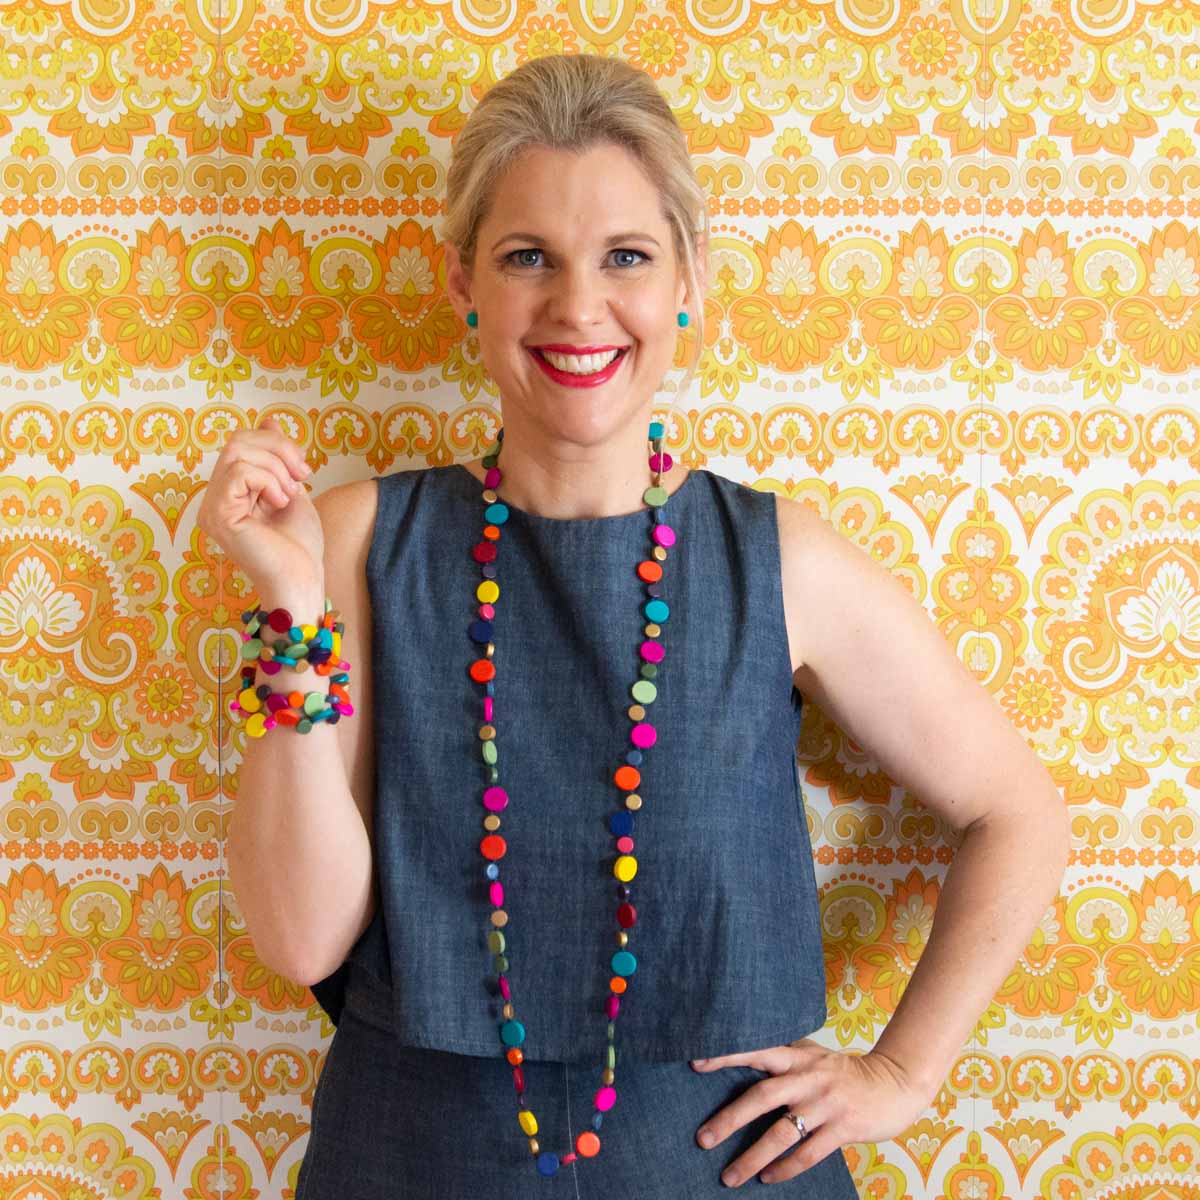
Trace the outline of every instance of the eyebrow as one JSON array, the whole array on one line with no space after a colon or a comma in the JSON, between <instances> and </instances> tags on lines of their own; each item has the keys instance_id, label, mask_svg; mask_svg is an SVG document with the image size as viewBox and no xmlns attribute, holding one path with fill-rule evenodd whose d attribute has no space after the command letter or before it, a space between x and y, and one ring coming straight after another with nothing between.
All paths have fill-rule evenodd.
<instances>
[{"instance_id":1,"label":"eyebrow","mask_svg":"<svg viewBox=\"0 0 1200 1200\"><path fill-rule=\"evenodd\" d=\"M610 235L605 241L606 246L632 240L640 240L648 242L661 249L660 245L656 239L645 233L636 231L629 231ZM547 240L536 234L525 232L514 232L506 235L497 241L492 247L493 251L506 242L516 239L544 244Z\"/></svg>"}]
</instances>

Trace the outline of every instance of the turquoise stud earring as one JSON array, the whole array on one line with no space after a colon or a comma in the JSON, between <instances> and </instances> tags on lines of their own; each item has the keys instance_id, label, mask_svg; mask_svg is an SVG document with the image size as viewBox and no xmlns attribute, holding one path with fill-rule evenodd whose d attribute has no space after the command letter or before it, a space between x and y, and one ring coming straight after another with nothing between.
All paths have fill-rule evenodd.
<instances>
[{"instance_id":1,"label":"turquoise stud earring","mask_svg":"<svg viewBox=\"0 0 1200 1200\"><path fill-rule=\"evenodd\" d=\"M689 317L687 311L681 311L677 313L677 323L680 328L684 328L688 325Z\"/></svg>"},{"instance_id":2,"label":"turquoise stud earring","mask_svg":"<svg viewBox=\"0 0 1200 1200\"><path fill-rule=\"evenodd\" d=\"M472 310L468 312L466 320L469 327L475 328L478 324L478 316L476 311Z\"/></svg>"}]
</instances>

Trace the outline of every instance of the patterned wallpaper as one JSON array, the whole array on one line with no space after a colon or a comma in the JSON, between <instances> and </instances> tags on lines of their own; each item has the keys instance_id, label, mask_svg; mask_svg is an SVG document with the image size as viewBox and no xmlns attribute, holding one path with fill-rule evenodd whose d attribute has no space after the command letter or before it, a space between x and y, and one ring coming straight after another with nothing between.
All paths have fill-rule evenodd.
<instances>
[{"instance_id":1,"label":"patterned wallpaper","mask_svg":"<svg viewBox=\"0 0 1200 1200\"><path fill-rule=\"evenodd\" d=\"M229 717L248 581L194 525L201 492L228 432L276 411L326 486L354 477L477 456L495 433L497 395L445 296L439 208L452 137L488 85L533 55L563 51L619 56L652 74L678 114L709 192L714 241L703 367L692 393L676 402L668 379L659 412L674 457L806 501L902 579L1048 765L1074 815L1074 854L1061 890L925 1116L892 1143L845 1147L863 1197L1184 1200L1200 1190L1200 926L1194 797L1200 782L1200 432L1195 369L1200 350L1200 14L1196 4L1155 0L822 0L815 2L624 0L378 3L367 0L3 0L0 4L0 450L3 875L0 896L0 1197L291 1197L330 1028L308 991L260 965L224 875L222 838L237 792L243 729ZM950 851L939 823L810 704L798 748L825 916L831 1047L869 1049L894 1007L927 935Z\"/></svg>"}]
</instances>

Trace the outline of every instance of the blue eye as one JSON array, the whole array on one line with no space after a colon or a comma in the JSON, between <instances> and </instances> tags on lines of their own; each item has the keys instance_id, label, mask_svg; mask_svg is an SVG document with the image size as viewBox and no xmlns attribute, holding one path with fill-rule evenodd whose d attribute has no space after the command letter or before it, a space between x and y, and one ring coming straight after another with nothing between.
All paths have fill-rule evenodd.
<instances>
[{"instance_id":1,"label":"blue eye","mask_svg":"<svg viewBox=\"0 0 1200 1200\"><path fill-rule=\"evenodd\" d=\"M532 254L540 254L544 253L540 248L532 247L527 247L515 250L506 255L504 261L509 262L515 259L517 255ZM625 254L636 255L641 260L650 261L649 256L640 251L627 248L618 248L611 252L615 254ZM515 262L512 264L519 267L526 266L532 267L538 264L526 262ZM622 264L629 266L637 266L638 262Z\"/></svg>"}]
</instances>

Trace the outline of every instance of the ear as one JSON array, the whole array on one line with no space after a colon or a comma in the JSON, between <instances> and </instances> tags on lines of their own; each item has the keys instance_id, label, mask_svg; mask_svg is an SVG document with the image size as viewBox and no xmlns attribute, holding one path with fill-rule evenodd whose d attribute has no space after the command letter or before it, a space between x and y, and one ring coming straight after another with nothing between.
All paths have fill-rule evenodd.
<instances>
[{"instance_id":1,"label":"ear","mask_svg":"<svg viewBox=\"0 0 1200 1200\"><path fill-rule=\"evenodd\" d=\"M707 238L704 234L700 234L697 241L695 266L700 295L694 298L694 302L697 307L701 306L708 290L707 269L706 257L707 253ZM688 298L687 293L687 280L686 275L681 275L679 290L679 304L681 308Z\"/></svg>"},{"instance_id":2,"label":"ear","mask_svg":"<svg viewBox=\"0 0 1200 1200\"><path fill-rule=\"evenodd\" d=\"M445 246L446 287L448 295L461 320L465 325L467 312L473 308L470 292L471 280L462 262L459 249L453 242L447 242Z\"/></svg>"}]
</instances>

